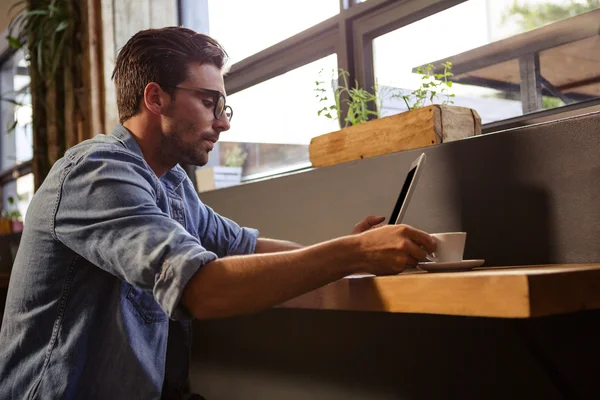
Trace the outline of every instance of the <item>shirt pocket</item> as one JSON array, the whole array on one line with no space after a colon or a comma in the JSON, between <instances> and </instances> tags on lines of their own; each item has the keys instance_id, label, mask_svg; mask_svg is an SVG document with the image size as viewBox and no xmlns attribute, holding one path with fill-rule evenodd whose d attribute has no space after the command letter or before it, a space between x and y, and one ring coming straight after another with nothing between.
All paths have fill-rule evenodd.
<instances>
[{"instance_id":1,"label":"shirt pocket","mask_svg":"<svg viewBox=\"0 0 600 400\"><path fill-rule=\"evenodd\" d=\"M154 323L163 322L168 320L168 316L157 303L152 294L148 292L129 285L126 297L136 310L139 315L145 323Z\"/></svg>"}]
</instances>

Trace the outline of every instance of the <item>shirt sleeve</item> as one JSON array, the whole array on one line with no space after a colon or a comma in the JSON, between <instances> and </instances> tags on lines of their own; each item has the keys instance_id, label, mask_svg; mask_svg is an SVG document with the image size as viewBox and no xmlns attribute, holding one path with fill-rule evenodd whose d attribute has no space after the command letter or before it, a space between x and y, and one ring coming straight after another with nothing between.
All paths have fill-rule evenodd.
<instances>
[{"instance_id":1,"label":"shirt sleeve","mask_svg":"<svg viewBox=\"0 0 600 400\"><path fill-rule=\"evenodd\" d=\"M189 313L179 305L183 290L196 271L205 264L216 259L217 255L206 250L199 241L159 208L156 197L160 195L157 180L141 158L126 152L112 149L96 151L67 166L62 176L61 188L55 209L54 222L54 233L57 240L93 264L138 288L152 292L155 299L168 316L174 319L189 318Z\"/></svg>"},{"instance_id":2,"label":"shirt sleeve","mask_svg":"<svg viewBox=\"0 0 600 400\"><path fill-rule=\"evenodd\" d=\"M233 221L216 213L212 208L202 204L199 209L200 215L199 219L200 223L199 232L199 236L206 247L211 249L220 257L249 254L255 253L256 242L259 234L258 230L253 228L241 227Z\"/></svg>"}]
</instances>

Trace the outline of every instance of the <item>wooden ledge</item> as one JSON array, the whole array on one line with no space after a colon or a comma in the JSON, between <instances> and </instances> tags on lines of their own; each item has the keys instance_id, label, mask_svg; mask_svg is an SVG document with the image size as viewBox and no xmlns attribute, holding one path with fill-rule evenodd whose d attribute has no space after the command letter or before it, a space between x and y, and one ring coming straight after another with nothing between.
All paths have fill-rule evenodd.
<instances>
[{"instance_id":1,"label":"wooden ledge","mask_svg":"<svg viewBox=\"0 0 600 400\"><path fill-rule=\"evenodd\" d=\"M378 311L400 313L417 313L483 317L526 318L574 312L600 308L600 263L594 264L571 264L484 268L466 272L441 273L409 272L394 276L376 277L369 275L347 277L284 303L278 307L290 308L359 311Z\"/></svg>"}]
</instances>

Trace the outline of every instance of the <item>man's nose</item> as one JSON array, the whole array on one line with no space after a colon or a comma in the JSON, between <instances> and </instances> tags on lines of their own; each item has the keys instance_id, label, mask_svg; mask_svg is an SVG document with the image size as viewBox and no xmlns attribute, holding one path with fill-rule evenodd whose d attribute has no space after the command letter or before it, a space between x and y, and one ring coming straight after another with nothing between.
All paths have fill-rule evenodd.
<instances>
[{"instance_id":1,"label":"man's nose","mask_svg":"<svg viewBox=\"0 0 600 400\"><path fill-rule=\"evenodd\" d=\"M224 112L219 119L214 118L213 127L217 132L221 132L226 131L230 129L230 124L229 120L225 114Z\"/></svg>"}]
</instances>

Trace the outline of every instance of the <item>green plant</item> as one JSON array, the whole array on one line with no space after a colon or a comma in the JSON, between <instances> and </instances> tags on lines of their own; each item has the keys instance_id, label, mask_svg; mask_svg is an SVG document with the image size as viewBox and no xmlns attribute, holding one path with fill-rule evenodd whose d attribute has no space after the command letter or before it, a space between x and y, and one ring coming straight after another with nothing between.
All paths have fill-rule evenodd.
<instances>
[{"instance_id":1,"label":"green plant","mask_svg":"<svg viewBox=\"0 0 600 400\"><path fill-rule=\"evenodd\" d=\"M13 105L15 114L16 115L18 110L23 107L31 107L22 100L20 100L16 97L20 95L22 99L26 94L29 89L29 85L28 85L19 92L12 91L0 94L0 101L4 101ZM18 123L16 116L13 119L8 121L6 126L7 132L9 135L16 130Z\"/></svg>"},{"instance_id":2,"label":"green plant","mask_svg":"<svg viewBox=\"0 0 600 400\"><path fill-rule=\"evenodd\" d=\"M534 4L521 3L515 0L502 14L501 25L505 25L509 20L515 19L520 31L528 31L545 25L554 22L600 8L600 0L571 0L562 4L556 4L556 2L549 2Z\"/></svg>"},{"instance_id":3,"label":"green plant","mask_svg":"<svg viewBox=\"0 0 600 400\"><path fill-rule=\"evenodd\" d=\"M453 82L447 79L454 75L450 72L452 68L452 62L446 62L440 65L444 68L442 73L433 73L434 66L431 64L424 66L417 67L417 73L422 75L422 82L420 86L409 94L396 93L392 95L392 98L401 98L405 103L408 110L413 110L425 106L428 100L432 103L441 96L445 97L441 104L451 104L455 103L451 99L455 97L455 94L451 94L449 90L452 86ZM413 101L412 106L410 101Z\"/></svg>"},{"instance_id":4,"label":"green plant","mask_svg":"<svg viewBox=\"0 0 600 400\"><path fill-rule=\"evenodd\" d=\"M343 121L343 127L356 125L368 121L371 117L380 118L381 103L378 100L377 94L379 90L377 80L371 92L359 87L358 83L355 79L354 88L348 84L349 72L339 68L337 79L337 84L333 92L333 104L327 103L317 111L317 115L332 119L342 121L342 104L347 105L348 111ZM332 101L327 96L327 84L324 80L320 79L315 82L317 88L313 89L317 92L316 96L320 103ZM321 69L319 76L324 72ZM331 81L334 81L333 74Z\"/></svg>"},{"instance_id":5,"label":"green plant","mask_svg":"<svg viewBox=\"0 0 600 400\"><path fill-rule=\"evenodd\" d=\"M30 89L32 100L32 129L34 150L33 163L34 185L37 190L52 166L64 153L65 149L77 143L87 122L83 115L85 104L83 64L85 60L83 56L82 39L86 28L81 9L83 3L76 0L20 0L11 8L10 13L16 13L9 26L7 40L14 49L24 49L29 66L29 72L31 80Z\"/></svg>"},{"instance_id":6,"label":"green plant","mask_svg":"<svg viewBox=\"0 0 600 400\"><path fill-rule=\"evenodd\" d=\"M547 96L543 96L542 99L543 104L542 105L542 109L550 109L562 106L566 104L559 98Z\"/></svg>"},{"instance_id":7,"label":"green plant","mask_svg":"<svg viewBox=\"0 0 600 400\"><path fill-rule=\"evenodd\" d=\"M248 153L242 149L241 145L237 145L231 148L225 152L224 159L224 165L232 167L242 167L248 155Z\"/></svg>"},{"instance_id":8,"label":"green plant","mask_svg":"<svg viewBox=\"0 0 600 400\"><path fill-rule=\"evenodd\" d=\"M11 210L4 210L1 212L1 216L12 220L21 220L22 216L21 212L17 209L13 209ZM13 196L8 196L7 200L11 207L16 207L15 200Z\"/></svg>"},{"instance_id":9,"label":"green plant","mask_svg":"<svg viewBox=\"0 0 600 400\"><path fill-rule=\"evenodd\" d=\"M10 24L7 39L12 48L21 49L27 45L30 54L35 53L36 57L36 66L41 75L49 71L49 78L53 78L62 59L69 36L69 27L76 21L69 21L73 14L69 9L69 2L64 0L22 0L11 6L11 12L22 7L20 11Z\"/></svg>"}]
</instances>

